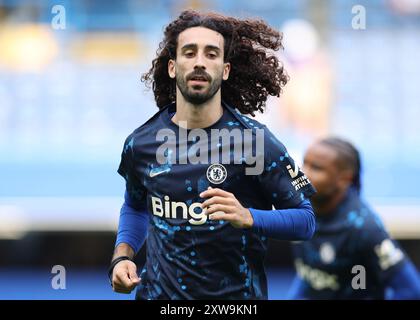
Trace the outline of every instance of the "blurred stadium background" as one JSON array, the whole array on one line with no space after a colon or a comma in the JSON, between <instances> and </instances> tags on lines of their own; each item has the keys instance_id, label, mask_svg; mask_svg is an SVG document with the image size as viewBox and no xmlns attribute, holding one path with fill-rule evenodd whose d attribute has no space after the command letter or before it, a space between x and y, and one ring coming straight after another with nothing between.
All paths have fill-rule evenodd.
<instances>
[{"instance_id":1,"label":"blurred stadium background","mask_svg":"<svg viewBox=\"0 0 420 320\"><path fill-rule=\"evenodd\" d=\"M267 115L259 116L285 144L296 160L301 161L304 150L314 138L327 134L338 134L353 141L360 150L364 161L363 194L383 218L391 234L399 240L419 269L420 265L420 160L420 92L419 88L420 70L420 0L316 1L244 0L240 1L206 0L34 1L0 0L0 299L132 299L134 295L114 295L107 281L106 270L112 254L120 207L123 201L124 181L116 172L125 137L157 111L152 94L140 81L140 75L148 70L162 36L163 28L184 9L212 10L241 17L259 17L285 33L285 50L279 53L291 78L281 99L270 99ZM288 242L271 241L267 261L269 276L269 298L284 299L293 274L292 261ZM64 265L67 271L66 290L53 290L51 286L53 265ZM352 27L354 5L362 5L366 12L366 28L359 30ZM53 27L52 22L59 12L52 9L58 4L65 8L65 17L58 22L62 28ZM144 260L143 249L136 259L140 266Z\"/></svg>"}]
</instances>

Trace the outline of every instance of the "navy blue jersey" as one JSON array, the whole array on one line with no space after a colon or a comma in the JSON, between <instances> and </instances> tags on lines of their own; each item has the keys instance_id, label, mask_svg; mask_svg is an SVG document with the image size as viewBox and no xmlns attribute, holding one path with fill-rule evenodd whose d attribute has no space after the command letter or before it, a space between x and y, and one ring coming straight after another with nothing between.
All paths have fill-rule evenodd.
<instances>
[{"instance_id":1,"label":"navy blue jersey","mask_svg":"<svg viewBox=\"0 0 420 320\"><path fill-rule=\"evenodd\" d=\"M264 131L263 171L257 175L246 174L245 170L250 167L245 158L239 163L225 163L221 162L203 163L182 163L187 155L195 154L194 146L202 139L183 139L191 130L183 129L170 120L176 108L174 103L162 109L126 139L118 172L125 178L127 191L135 208L147 208L150 215L147 242L147 254L146 263L140 275L142 281L137 290L136 299L267 299L266 275L263 264L268 239L249 229L234 228L227 222L209 220L199 206L205 199L200 198L199 194L210 186L232 192L243 206L271 210L273 205L277 209L297 207L305 197L311 196L314 190L305 176L297 167L285 148L270 132L266 127L223 104L223 115L214 125L203 130L210 135L213 129L238 129L242 132L246 129L256 132L256 128ZM163 128L176 133L176 139L173 143L174 148L164 149L165 162L158 161L155 153L162 153L162 141L158 141L157 134ZM209 153L226 145L210 143ZM231 138L229 146L233 157L234 141ZM255 141L256 135L251 138Z\"/></svg>"},{"instance_id":2,"label":"navy blue jersey","mask_svg":"<svg viewBox=\"0 0 420 320\"><path fill-rule=\"evenodd\" d=\"M385 282L397 272L407 259L398 244L390 238L380 219L361 199L356 190L350 189L345 198L334 212L325 217L317 217L316 232L312 239L306 242L294 243L293 249L297 273L303 282L300 294L302 298L315 299L385 299ZM361 289L360 282L362 271L365 275L365 289ZM362 266L364 271L358 267L354 266Z\"/></svg>"}]
</instances>

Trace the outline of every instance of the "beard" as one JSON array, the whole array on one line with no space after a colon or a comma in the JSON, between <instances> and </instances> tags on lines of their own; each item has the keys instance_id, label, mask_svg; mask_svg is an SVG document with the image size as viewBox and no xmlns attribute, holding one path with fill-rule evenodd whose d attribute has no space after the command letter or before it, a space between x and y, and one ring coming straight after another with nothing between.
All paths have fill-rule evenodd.
<instances>
[{"instance_id":1,"label":"beard","mask_svg":"<svg viewBox=\"0 0 420 320\"><path fill-rule=\"evenodd\" d=\"M334 187L326 192L318 192L313 195L310 200L314 207L321 207L330 202L334 197L337 192L339 192L339 188L338 187Z\"/></svg>"},{"instance_id":2,"label":"beard","mask_svg":"<svg viewBox=\"0 0 420 320\"><path fill-rule=\"evenodd\" d=\"M222 83L222 75L214 78L214 79L202 69L198 69L185 77L185 78L181 75L176 74L176 84L184 98L188 102L194 105L200 105L206 102L212 98L217 92L220 88ZM191 79L198 76L203 77L207 80L209 86L207 90L199 90L204 86L200 85L196 85L189 87L187 82Z\"/></svg>"}]
</instances>

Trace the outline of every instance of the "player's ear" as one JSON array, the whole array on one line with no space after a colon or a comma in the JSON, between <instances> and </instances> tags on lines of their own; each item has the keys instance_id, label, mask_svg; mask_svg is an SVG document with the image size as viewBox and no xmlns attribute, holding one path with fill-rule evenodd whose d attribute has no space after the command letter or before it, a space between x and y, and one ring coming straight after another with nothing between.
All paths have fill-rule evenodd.
<instances>
[{"instance_id":1,"label":"player's ear","mask_svg":"<svg viewBox=\"0 0 420 320\"><path fill-rule=\"evenodd\" d=\"M174 79L176 76L175 61L173 59L169 59L168 64L168 73L170 78Z\"/></svg>"},{"instance_id":2,"label":"player's ear","mask_svg":"<svg viewBox=\"0 0 420 320\"><path fill-rule=\"evenodd\" d=\"M231 64L229 63L224 63L223 76L223 80L227 80L229 77L230 70L231 68Z\"/></svg>"}]
</instances>

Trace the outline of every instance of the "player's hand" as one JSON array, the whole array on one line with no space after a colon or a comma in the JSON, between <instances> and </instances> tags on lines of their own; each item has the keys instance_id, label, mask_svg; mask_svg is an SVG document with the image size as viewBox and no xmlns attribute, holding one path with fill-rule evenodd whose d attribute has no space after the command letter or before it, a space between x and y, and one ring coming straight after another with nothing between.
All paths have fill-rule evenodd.
<instances>
[{"instance_id":1,"label":"player's hand","mask_svg":"<svg viewBox=\"0 0 420 320\"><path fill-rule=\"evenodd\" d=\"M210 220L224 220L230 222L234 228L250 228L253 224L253 218L249 210L249 209L243 207L233 194L218 188L213 188L209 187L208 189L200 194L201 198L209 198L201 204L203 210L206 210L206 214L208 215Z\"/></svg>"},{"instance_id":2,"label":"player's hand","mask_svg":"<svg viewBox=\"0 0 420 320\"><path fill-rule=\"evenodd\" d=\"M115 265L113 270L112 281L113 291L120 293L130 294L133 289L140 283L140 279L137 275L137 269L136 264L132 261L127 260L123 260Z\"/></svg>"}]
</instances>

